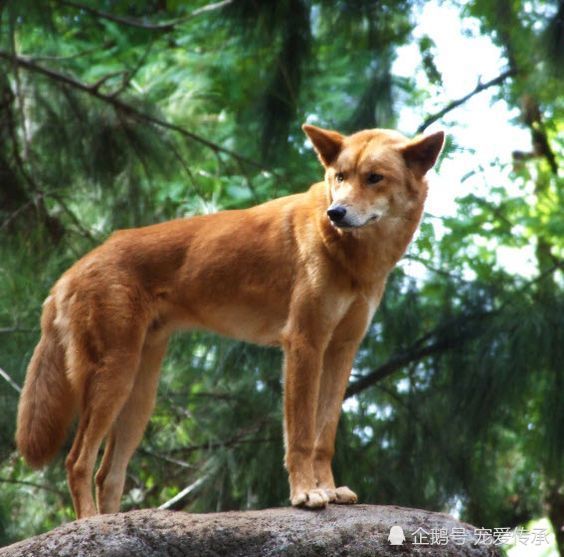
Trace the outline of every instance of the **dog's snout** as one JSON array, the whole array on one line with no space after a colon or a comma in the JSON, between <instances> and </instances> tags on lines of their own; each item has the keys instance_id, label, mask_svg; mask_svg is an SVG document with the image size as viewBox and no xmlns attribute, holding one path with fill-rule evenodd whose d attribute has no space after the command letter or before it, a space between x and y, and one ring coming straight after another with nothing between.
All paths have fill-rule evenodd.
<instances>
[{"instance_id":1,"label":"dog's snout","mask_svg":"<svg viewBox=\"0 0 564 557\"><path fill-rule=\"evenodd\" d=\"M327 210L327 214L331 221L335 223L341 222L345 216L347 212L346 208L342 206L337 206L335 207L331 207Z\"/></svg>"}]
</instances>

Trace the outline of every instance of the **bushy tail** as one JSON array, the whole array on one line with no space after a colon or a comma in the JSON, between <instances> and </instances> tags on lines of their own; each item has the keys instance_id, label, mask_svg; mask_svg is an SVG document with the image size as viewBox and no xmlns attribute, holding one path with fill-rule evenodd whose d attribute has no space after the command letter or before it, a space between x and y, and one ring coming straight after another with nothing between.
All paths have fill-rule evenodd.
<instances>
[{"instance_id":1,"label":"bushy tail","mask_svg":"<svg viewBox=\"0 0 564 557\"><path fill-rule=\"evenodd\" d=\"M29 364L18 408L16 443L19 451L30 466L38 468L49 462L55 455L65 440L70 424L74 416L74 403L70 384L65 374L65 356L54 321L56 313L54 297L50 297L45 303L42 318L42 335Z\"/></svg>"}]
</instances>

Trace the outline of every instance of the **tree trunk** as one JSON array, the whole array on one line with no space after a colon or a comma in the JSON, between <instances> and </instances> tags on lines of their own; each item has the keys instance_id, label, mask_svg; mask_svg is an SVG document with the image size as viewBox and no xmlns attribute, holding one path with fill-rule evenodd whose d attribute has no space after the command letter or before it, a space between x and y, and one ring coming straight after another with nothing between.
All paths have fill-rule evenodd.
<instances>
[{"instance_id":1,"label":"tree trunk","mask_svg":"<svg viewBox=\"0 0 564 557\"><path fill-rule=\"evenodd\" d=\"M564 494L555 489L555 490L550 493L547 498L548 508L548 515L554 531L555 533L556 543L559 553L559 555L564 557Z\"/></svg>"}]
</instances>

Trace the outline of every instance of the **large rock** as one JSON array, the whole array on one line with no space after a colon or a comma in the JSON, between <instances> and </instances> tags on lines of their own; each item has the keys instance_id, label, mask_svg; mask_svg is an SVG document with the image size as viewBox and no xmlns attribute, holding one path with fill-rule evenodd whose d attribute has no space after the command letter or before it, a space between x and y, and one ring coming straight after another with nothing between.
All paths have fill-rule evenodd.
<instances>
[{"instance_id":1,"label":"large rock","mask_svg":"<svg viewBox=\"0 0 564 557\"><path fill-rule=\"evenodd\" d=\"M460 522L448 515L421 510L390 506L357 505L344 507L331 505L325 510L315 511L285 508L256 511L197 514L156 510L143 510L84 519L63 525L48 533L28 539L0 550L0 557L80 557L85 556L108 557L129 556L146 557L293 556L361 556L380 557L404 555L463 556L499 556L496 546L483 544L483 537L474 527ZM401 526L406 538L402 545L391 545L388 539L392 526ZM401 542L401 533L396 527L392 541ZM413 541L427 541L428 545L418 544Z\"/></svg>"}]
</instances>

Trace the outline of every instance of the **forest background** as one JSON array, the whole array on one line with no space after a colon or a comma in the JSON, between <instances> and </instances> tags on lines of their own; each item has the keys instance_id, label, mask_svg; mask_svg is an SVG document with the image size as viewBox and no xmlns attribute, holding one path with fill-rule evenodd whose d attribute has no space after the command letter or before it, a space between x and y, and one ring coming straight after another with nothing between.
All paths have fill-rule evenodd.
<instances>
[{"instance_id":1,"label":"forest background","mask_svg":"<svg viewBox=\"0 0 564 557\"><path fill-rule=\"evenodd\" d=\"M373 127L393 127L410 136L438 126L448 132L448 144L431 182L430 199L417 238L389 280L388 289L355 362L338 434L335 470L340 483L354 486L362 502L411 506L449 512L481 527L551 527L553 544L543 555L564 555L564 278L564 188L559 171L564 155L564 1L282 0L278 1L82 0L9 0L0 3L0 453L0 546L46 530L73 518L61 457L42 472L29 469L16 454L13 440L19 387L38 335L41 305L55 279L71 264L116 229L253 204L305 189L323 173L299 126L305 121L344 132ZM123 509L159 506L188 486L192 488L172 507L197 512L287 505L287 480L282 464L280 352L199 333L177 335L171 344L163 370L157 406L141 446L130 466Z\"/></svg>"}]
</instances>

